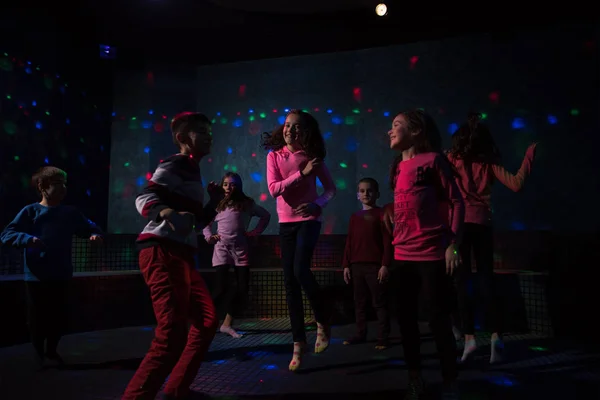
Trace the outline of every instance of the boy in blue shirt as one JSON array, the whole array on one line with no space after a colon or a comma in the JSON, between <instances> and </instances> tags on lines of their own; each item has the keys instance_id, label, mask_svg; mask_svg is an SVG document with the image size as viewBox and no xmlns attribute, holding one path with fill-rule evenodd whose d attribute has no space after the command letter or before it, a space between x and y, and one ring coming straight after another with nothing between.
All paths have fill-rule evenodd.
<instances>
[{"instance_id":1,"label":"boy in blue shirt","mask_svg":"<svg viewBox=\"0 0 600 400\"><path fill-rule=\"evenodd\" d=\"M49 165L40 169L32 178L32 183L42 196L42 200L38 203L31 204L22 209L0 235L0 243L25 249L24 262L24 278L26 286L28 306L28 320L31 338L40 367L45 367L48 361L61 365L63 361L57 351L58 343L67 324L68 298L68 285L73 276L72 253L72 239L74 235L88 237L92 242L102 243L102 231L75 208L70 206L60 205L66 194L66 184L67 174L58 168Z\"/></svg>"}]
</instances>

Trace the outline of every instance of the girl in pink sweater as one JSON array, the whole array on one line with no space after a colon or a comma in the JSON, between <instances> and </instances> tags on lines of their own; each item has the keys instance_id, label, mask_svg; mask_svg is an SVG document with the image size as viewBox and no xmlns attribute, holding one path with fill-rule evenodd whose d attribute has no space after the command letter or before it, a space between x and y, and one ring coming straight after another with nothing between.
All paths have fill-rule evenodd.
<instances>
[{"instance_id":1,"label":"girl in pink sweater","mask_svg":"<svg viewBox=\"0 0 600 400\"><path fill-rule=\"evenodd\" d=\"M237 173L227 172L220 183L226 195L216 208L217 214L213 222L217 222L217 233L212 235L211 222L203 230L204 237L209 244L214 244L212 264L216 270L215 287L212 294L216 309L220 313L225 313L224 321L220 328L220 332L239 339L242 335L232 327L234 313L242 310L249 293L249 248L248 237L254 237L260 235L266 228L270 221L270 213L265 209L257 204L244 193L241 178ZM236 277L236 283L235 287L230 287L229 272L233 266ZM254 230L248 231L250 221L254 217L260 218Z\"/></svg>"},{"instance_id":2,"label":"girl in pink sweater","mask_svg":"<svg viewBox=\"0 0 600 400\"><path fill-rule=\"evenodd\" d=\"M280 228L281 252L287 301L294 344L293 356L289 366L290 371L296 371L301 364L306 345L306 336L304 328L304 313L301 289L311 304L317 324L317 339L315 345L315 353L324 352L329 345L330 333L322 291L311 270L313 252L318 240L321 227L321 211L336 194L336 189L328 169L323 161L326 154L324 142L318 123L314 117L308 113L293 109L287 116L284 125L278 128L271 134L264 134L263 147L270 152L267 156L267 181L270 194L276 199ZM318 177L324 188L322 195L318 196L316 181Z\"/></svg>"},{"instance_id":3,"label":"girl in pink sweater","mask_svg":"<svg viewBox=\"0 0 600 400\"><path fill-rule=\"evenodd\" d=\"M393 233L394 257L390 280L390 291L396 296L396 306L409 378L406 399L419 399L424 390L421 375L420 335L418 323L418 309L420 293L428 311L429 323L438 350L444 381L444 399L458 399L455 381L457 377L456 344L452 331L451 314L455 297L451 276L461 262L458 251L464 216L464 204L447 159L441 152L441 136L433 119L421 110L410 110L396 115L389 133L390 147L401 154L395 159L390 172L390 183L394 192Z\"/></svg>"},{"instance_id":4,"label":"girl in pink sweater","mask_svg":"<svg viewBox=\"0 0 600 400\"><path fill-rule=\"evenodd\" d=\"M464 264L458 271L456 278L458 293L458 310L465 339L465 344L462 361L466 361L477 348L474 333L474 307L468 293L468 287L472 279L471 254L474 256L482 294L486 304L487 328L493 332L491 340L491 364L500 361L503 346L501 338L501 319L495 291L493 267L493 236L491 198L492 185L497 180L515 192L521 191L527 177L530 173L535 154L536 144L532 144L527 150L520 169L516 175L507 172L500 163L500 153L487 126L481 123L481 114L470 114L467 120L452 137L452 149L448 154L448 158L453 164L458 174L456 181L465 201L465 228L460 251Z\"/></svg>"}]
</instances>

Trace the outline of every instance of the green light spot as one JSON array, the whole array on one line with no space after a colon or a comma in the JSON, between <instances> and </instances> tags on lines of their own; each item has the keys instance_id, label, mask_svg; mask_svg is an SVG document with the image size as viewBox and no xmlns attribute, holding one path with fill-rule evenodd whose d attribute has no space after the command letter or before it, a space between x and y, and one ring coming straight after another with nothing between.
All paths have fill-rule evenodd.
<instances>
[{"instance_id":1,"label":"green light spot","mask_svg":"<svg viewBox=\"0 0 600 400\"><path fill-rule=\"evenodd\" d=\"M132 117L131 120L135 120L138 118L136 117Z\"/></svg>"},{"instance_id":2,"label":"green light spot","mask_svg":"<svg viewBox=\"0 0 600 400\"><path fill-rule=\"evenodd\" d=\"M227 164L226 163L224 167L223 167L225 171L228 171L229 169L229 165Z\"/></svg>"},{"instance_id":3,"label":"green light spot","mask_svg":"<svg viewBox=\"0 0 600 400\"><path fill-rule=\"evenodd\" d=\"M124 163L125 168L126 167L129 167L131 165L129 164L131 163L128 162Z\"/></svg>"},{"instance_id":4,"label":"green light spot","mask_svg":"<svg viewBox=\"0 0 600 400\"><path fill-rule=\"evenodd\" d=\"M50 112L48 111L47 111L44 113L48 116L50 116Z\"/></svg>"},{"instance_id":5,"label":"green light spot","mask_svg":"<svg viewBox=\"0 0 600 400\"><path fill-rule=\"evenodd\" d=\"M302 109L303 112L308 113L309 112L308 109Z\"/></svg>"},{"instance_id":6,"label":"green light spot","mask_svg":"<svg viewBox=\"0 0 600 400\"><path fill-rule=\"evenodd\" d=\"M574 116L578 116L580 112L579 111L578 109L572 109L570 112L571 115Z\"/></svg>"},{"instance_id":7,"label":"green light spot","mask_svg":"<svg viewBox=\"0 0 600 400\"><path fill-rule=\"evenodd\" d=\"M543 347L535 346L530 346L529 349L533 351L543 352L548 351L548 349Z\"/></svg>"},{"instance_id":8,"label":"green light spot","mask_svg":"<svg viewBox=\"0 0 600 400\"><path fill-rule=\"evenodd\" d=\"M358 109L354 109L351 111L355 114L360 114L360 110Z\"/></svg>"},{"instance_id":9,"label":"green light spot","mask_svg":"<svg viewBox=\"0 0 600 400\"><path fill-rule=\"evenodd\" d=\"M11 100L12 98L12 96L8 94L6 97L7 99Z\"/></svg>"},{"instance_id":10,"label":"green light spot","mask_svg":"<svg viewBox=\"0 0 600 400\"><path fill-rule=\"evenodd\" d=\"M482 120L488 119L487 118L488 115L486 113L482 113L481 116Z\"/></svg>"},{"instance_id":11,"label":"green light spot","mask_svg":"<svg viewBox=\"0 0 600 400\"><path fill-rule=\"evenodd\" d=\"M81 137L80 140L81 143L84 143L85 141L83 137Z\"/></svg>"},{"instance_id":12,"label":"green light spot","mask_svg":"<svg viewBox=\"0 0 600 400\"><path fill-rule=\"evenodd\" d=\"M228 121L226 117L225 119L224 117L220 119L221 124L227 124Z\"/></svg>"},{"instance_id":13,"label":"green light spot","mask_svg":"<svg viewBox=\"0 0 600 400\"><path fill-rule=\"evenodd\" d=\"M249 118L250 121L254 121L255 120L255 116L253 115L252 114Z\"/></svg>"},{"instance_id":14,"label":"green light spot","mask_svg":"<svg viewBox=\"0 0 600 400\"><path fill-rule=\"evenodd\" d=\"M235 166L231 166L231 171L233 172L237 172L237 167Z\"/></svg>"},{"instance_id":15,"label":"green light spot","mask_svg":"<svg viewBox=\"0 0 600 400\"><path fill-rule=\"evenodd\" d=\"M260 118L264 118L262 119L266 118L266 113L261 113L259 114Z\"/></svg>"},{"instance_id":16,"label":"green light spot","mask_svg":"<svg viewBox=\"0 0 600 400\"><path fill-rule=\"evenodd\" d=\"M345 124L348 125L355 125L356 121L354 117L352 116L349 116L345 117Z\"/></svg>"},{"instance_id":17,"label":"green light spot","mask_svg":"<svg viewBox=\"0 0 600 400\"><path fill-rule=\"evenodd\" d=\"M20 157L18 156L14 156L14 160L17 161L21 160L20 159Z\"/></svg>"},{"instance_id":18,"label":"green light spot","mask_svg":"<svg viewBox=\"0 0 600 400\"><path fill-rule=\"evenodd\" d=\"M211 123L214 123L212 124L216 123L216 119L214 117L211 121Z\"/></svg>"},{"instance_id":19,"label":"green light spot","mask_svg":"<svg viewBox=\"0 0 600 400\"><path fill-rule=\"evenodd\" d=\"M345 180L339 179L335 181L335 182L337 189L343 190L347 188L346 182L344 181Z\"/></svg>"},{"instance_id":20,"label":"green light spot","mask_svg":"<svg viewBox=\"0 0 600 400\"><path fill-rule=\"evenodd\" d=\"M342 162L342 163L339 164L341 168L347 168L347 164L346 164Z\"/></svg>"}]
</instances>

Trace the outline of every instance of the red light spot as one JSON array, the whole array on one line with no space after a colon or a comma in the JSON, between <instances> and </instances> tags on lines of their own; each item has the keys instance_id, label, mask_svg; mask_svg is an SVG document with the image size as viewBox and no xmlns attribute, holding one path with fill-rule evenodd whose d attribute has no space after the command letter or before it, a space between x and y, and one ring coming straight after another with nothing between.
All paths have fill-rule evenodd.
<instances>
[{"instance_id":1,"label":"red light spot","mask_svg":"<svg viewBox=\"0 0 600 400\"><path fill-rule=\"evenodd\" d=\"M368 113L372 112L372 110L370 107L368 110L367 108L367 112L370 112Z\"/></svg>"},{"instance_id":2,"label":"red light spot","mask_svg":"<svg viewBox=\"0 0 600 400\"><path fill-rule=\"evenodd\" d=\"M272 111L273 113L277 113L279 111L277 109L273 109Z\"/></svg>"},{"instance_id":3,"label":"red light spot","mask_svg":"<svg viewBox=\"0 0 600 400\"><path fill-rule=\"evenodd\" d=\"M238 92L239 97L243 97L245 96L247 87L246 84L241 84L243 85L240 85Z\"/></svg>"},{"instance_id":4,"label":"red light spot","mask_svg":"<svg viewBox=\"0 0 600 400\"><path fill-rule=\"evenodd\" d=\"M494 103L498 103L499 101L499 93L497 92L493 92L489 94L489 100L493 102Z\"/></svg>"},{"instance_id":5,"label":"red light spot","mask_svg":"<svg viewBox=\"0 0 600 400\"><path fill-rule=\"evenodd\" d=\"M264 193L263 192L260 196L260 200L261 202L265 202L267 199L267 195Z\"/></svg>"},{"instance_id":6,"label":"red light spot","mask_svg":"<svg viewBox=\"0 0 600 400\"><path fill-rule=\"evenodd\" d=\"M414 69L415 68L417 63L419 59L419 57L417 56L412 56L410 59L410 69Z\"/></svg>"},{"instance_id":7,"label":"red light spot","mask_svg":"<svg viewBox=\"0 0 600 400\"><path fill-rule=\"evenodd\" d=\"M208 158L207 162L208 161L210 164L212 162L212 158Z\"/></svg>"},{"instance_id":8,"label":"red light spot","mask_svg":"<svg viewBox=\"0 0 600 400\"><path fill-rule=\"evenodd\" d=\"M146 180L150 180L152 177L152 173L148 172L147 172L145 176L146 178Z\"/></svg>"},{"instance_id":9,"label":"red light spot","mask_svg":"<svg viewBox=\"0 0 600 400\"><path fill-rule=\"evenodd\" d=\"M148 71L147 74L147 81L148 85L154 85L154 75L152 71Z\"/></svg>"},{"instance_id":10,"label":"red light spot","mask_svg":"<svg viewBox=\"0 0 600 400\"><path fill-rule=\"evenodd\" d=\"M256 153L252 153L251 155L252 157L256 157Z\"/></svg>"},{"instance_id":11,"label":"red light spot","mask_svg":"<svg viewBox=\"0 0 600 400\"><path fill-rule=\"evenodd\" d=\"M158 133L160 133L164 131L164 124L162 122L158 121L154 124L154 131Z\"/></svg>"},{"instance_id":12,"label":"red light spot","mask_svg":"<svg viewBox=\"0 0 600 400\"><path fill-rule=\"evenodd\" d=\"M366 164L362 164L362 168L366 169L367 167L368 169L368 164L364 163Z\"/></svg>"},{"instance_id":13,"label":"red light spot","mask_svg":"<svg viewBox=\"0 0 600 400\"><path fill-rule=\"evenodd\" d=\"M319 112L319 108L314 108L315 113L316 112Z\"/></svg>"},{"instance_id":14,"label":"red light spot","mask_svg":"<svg viewBox=\"0 0 600 400\"><path fill-rule=\"evenodd\" d=\"M236 114L238 116L242 115L240 114L242 113L238 111Z\"/></svg>"},{"instance_id":15,"label":"red light spot","mask_svg":"<svg viewBox=\"0 0 600 400\"><path fill-rule=\"evenodd\" d=\"M361 102L362 98L362 93L361 88L357 88L359 87L353 89L353 96L355 101L360 102Z\"/></svg>"},{"instance_id":16,"label":"red light spot","mask_svg":"<svg viewBox=\"0 0 600 400\"><path fill-rule=\"evenodd\" d=\"M162 115L162 119L167 119L167 116L166 115Z\"/></svg>"}]
</instances>

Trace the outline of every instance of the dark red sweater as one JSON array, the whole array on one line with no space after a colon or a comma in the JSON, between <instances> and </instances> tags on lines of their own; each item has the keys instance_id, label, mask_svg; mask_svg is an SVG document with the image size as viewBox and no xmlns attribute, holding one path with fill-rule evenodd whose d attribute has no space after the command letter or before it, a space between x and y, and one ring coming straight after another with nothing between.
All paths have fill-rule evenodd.
<instances>
[{"instance_id":1,"label":"dark red sweater","mask_svg":"<svg viewBox=\"0 0 600 400\"><path fill-rule=\"evenodd\" d=\"M350 219L348 232L342 265L345 268L355 263L370 263L390 267L393 257L392 238L390 233L383 224L383 209L377 207L369 210L361 210L353 214Z\"/></svg>"}]
</instances>

